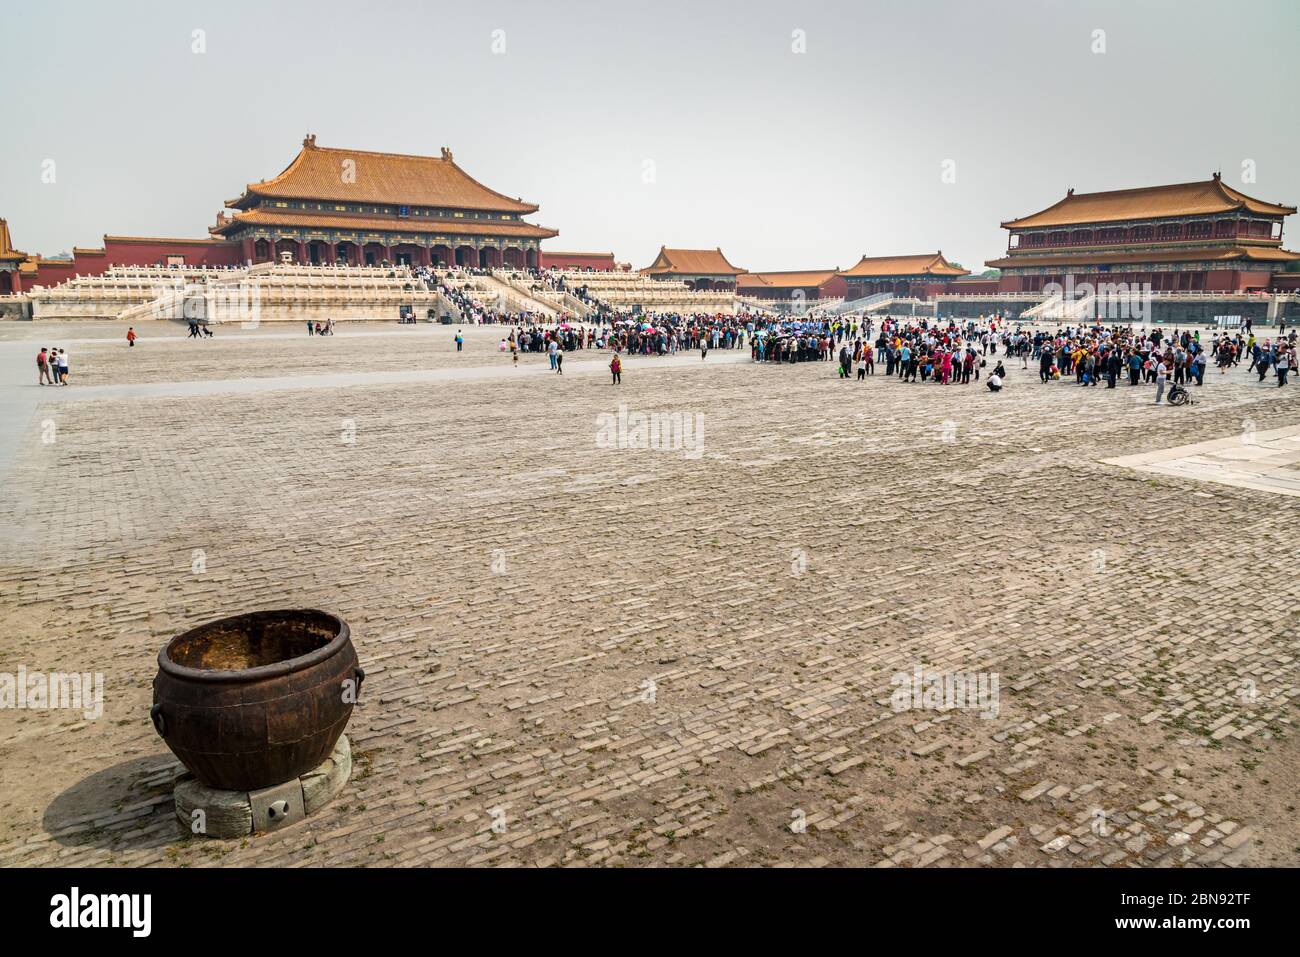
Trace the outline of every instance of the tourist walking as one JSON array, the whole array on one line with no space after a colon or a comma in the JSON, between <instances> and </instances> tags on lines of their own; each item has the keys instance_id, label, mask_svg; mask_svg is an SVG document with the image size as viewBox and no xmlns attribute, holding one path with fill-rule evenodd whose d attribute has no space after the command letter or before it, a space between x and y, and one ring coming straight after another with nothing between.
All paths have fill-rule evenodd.
<instances>
[{"instance_id":1,"label":"tourist walking","mask_svg":"<svg viewBox=\"0 0 1300 957\"><path fill-rule=\"evenodd\" d=\"M612 384L615 385L621 384L621 377L622 363L619 355L616 351L609 365L612 375Z\"/></svg>"},{"instance_id":2,"label":"tourist walking","mask_svg":"<svg viewBox=\"0 0 1300 957\"><path fill-rule=\"evenodd\" d=\"M129 347L133 347L137 337L133 327L129 327L126 336Z\"/></svg>"},{"instance_id":3,"label":"tourist walking","mask_svg":"<svg viewBox=\"0 0 1300 957\"><path fill-rule=\"evenodd\" d=\"M463 336L461 330L458 330L454 338L457 353L463 351Z\"/></svg>"},{"instance_id":4,"label":"tourist walking","mask_svg":"<svg viewBox=\"0 0 1300 957\"><path fill-rule=\"evenodd\" d=\"M38 369L38 385L45 385L47 380L51 385L55 384L50 371L50 367L51 353L46 347L42 347L36 358Z\"/></svg>"}]
</instances>

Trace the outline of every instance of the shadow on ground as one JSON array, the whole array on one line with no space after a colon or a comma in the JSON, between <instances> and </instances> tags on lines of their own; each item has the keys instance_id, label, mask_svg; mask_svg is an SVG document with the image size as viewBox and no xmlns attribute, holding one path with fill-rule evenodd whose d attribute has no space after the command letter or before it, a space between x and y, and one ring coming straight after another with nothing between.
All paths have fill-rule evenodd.
<instances>
[{"instance_id":1,"label":"shadow on ground","mask_svg":"<svg viewBox=\"0 0 1300 957\"><path fill-rule=\"evenodd\" d=\"M59 794L44 811L42 822L45 831L58 843L71 847L97 847L115 850L153 846L175 839L168 830L157 828L151 818L160 820L175 817L172 796L173 781L184 769L169 753L162 752L121 763L90 775ZM181 835L178 826L175 836Z\"/></svg>"}]
</instances>

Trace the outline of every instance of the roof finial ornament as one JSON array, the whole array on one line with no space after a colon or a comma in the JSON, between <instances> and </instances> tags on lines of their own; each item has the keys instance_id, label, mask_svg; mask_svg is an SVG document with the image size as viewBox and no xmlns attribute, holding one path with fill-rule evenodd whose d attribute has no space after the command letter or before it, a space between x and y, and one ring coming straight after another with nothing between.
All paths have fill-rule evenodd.
<instances>
[{"instance_id":1,"label":"roof finial ornament","mask_svg":"<svg viewBox=\"0 0 1300 957\"><path fill-rule=\"evenodd\" d=\"M1216 171L1213 175L1213 180L1218 181L1221 179L1221 171Z\"/></svg>"},{"instance_id":2,"label":"roof finial ornament","mask_svg":"<svg viewBox=\"0 0 1300 957\"><path fill-rule=\"evenodd\" d=\"M444 145L441 149L441 156L444 161L453 162L453 155L451 150Z\"/></svg>"},{"instance_id":3,"label":"roof finial ornament","mask_svg":"<svg viewBox=\"0 0 1300 957\"><path fill-rule=\"evenodd\" d=\"M1073 196L1075 191L1073 187L1069 187L1067 191L1067 197L1072 196Z\"/></svg>"},{"instance_id":4,"label":"roof finial ornament","mask_svg":"<svg viewBox=\"0 0 1300 957\"><path fill-rule=\"evenodd\" d=\"M313 149L316 145L316 134L309 133L304 138L302 144L304 148Z\"/></svg>"}]
</instances>

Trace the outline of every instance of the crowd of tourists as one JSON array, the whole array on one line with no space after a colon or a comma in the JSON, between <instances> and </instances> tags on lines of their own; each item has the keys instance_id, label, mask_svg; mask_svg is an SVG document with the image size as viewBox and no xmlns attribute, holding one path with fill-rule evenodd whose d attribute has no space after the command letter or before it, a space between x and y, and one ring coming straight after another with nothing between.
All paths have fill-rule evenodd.
<instances>
[{"instance_id":1,"label":"crowd of tourists","mask_svg":"<svg viewBox=\"0 0 1300 957\"><path fill-rule=\"evenodd\" d=\"M606 349L623 355L662 356L698 349L703 359L711 349L748 349L754 363L783 364L814 361L836 363L839 378L863 381L878 374L910 384L965 385L982 383L991 391L1000 391L1006 380L1006 364L1018 360L1023 370L1035 363L1042 383L1071 380L1079 386L1155 385L1157 403L1163 400L1167 386L1200 386L1211 363L1223 371L1247 361L1262 383L1270 372L1281 387L1296 364L1296 334L1259 339L1249 329L1214 334L1206 344L1199 330L1138 329L1130 325L1069 326L1053 331L1033 330L997 317L945 321L913 316L841 317L827 315L790 318L759 313L706 315L670 313L587 324L519 325L499 345L517 358L519 352L548 352L551 368L562 372L563 353L583 349Z\"/></svg>"},{"instance_id":2,"label":"crowd of tourists","mask_svg":"<svg viewBox=\"0 0 1300 957\"><path fill-rule=\"evenodd\" d=\"M1072 325L1050 331L1030 329L997 316L947 321L915 316L842 316L814 313L796 317L746 310L736 314L658 313L651 316L597 316L595 321L548 324L530 314L496 317L510 325L498 345L517 365L520 353L547 353L550 368L562 375L564 354L580 350L606 350L618 356L662 356L697 350L703 360L711 350L749 350L751 361L767 366L815 361L834 364L840 379L894 378L903 383L963 386L983 382L990 391L1001 391L1006 378L1006 364L1019 360L1021 370L1035 364L1042 384L1072 379L1079 387L1154 385L1158 404L1168 387L1202 386L1211 364L1222 374L1242 364L1263 383L1271 376L1281 388L1298 362L1296 329L1261 338L1251 328L1211 333L1206 343L1199 329L1134 328L1131 324ZM39 385L67 385L67 351L43 346L37 357ZM309 336L333 335L334 319L306 322ZM463 310L475 307L458 289L443 289ZM205 324L190 322L189 338L212 336ZM610 364L615 383L621 378L622 359ZM464 334L458 329L454 338L457 351L464 349ZM135 346L134 328L127 332L128 345Z\"/></svg>"},{"instance_id":3,"label":"crowd of tourists","mask_svg":"<svg viewBox=\"0 0 1300 957\"><path fill-rule=\"evenodd\" d=\"M1037 361L1040 380L1044 383L1071 377L1081 386L1095 386L1102 380L1112 389L1123 379L1131 386L1156 384L1158 402L1166 384L1202 386L1211 362L1224 374L1249 356L1248 371L1258 371L1258 382L1264 382L1271 368L1279 386L1286 386L1289 371L1296 366L1296 333L1258 340L1252 330L1216 333L1204 344L1199 329L1176 330L1172 336L1157 328L1149 330L1116 325L1085 328L1067 328L1055 335L1043 332L1035 333L1032 355Z\"/></svg>"}]
</instances>

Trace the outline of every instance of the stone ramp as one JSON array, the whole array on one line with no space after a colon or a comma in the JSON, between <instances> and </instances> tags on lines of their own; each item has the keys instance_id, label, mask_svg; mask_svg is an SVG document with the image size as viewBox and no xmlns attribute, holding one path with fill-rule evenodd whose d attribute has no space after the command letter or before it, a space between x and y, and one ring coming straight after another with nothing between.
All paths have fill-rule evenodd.
<instances>
[{"instance_id":1,"label":"stone ramp","mask_svg":"<svg viewBox=\"0 0 1300 957\"><path fill-rule=\"evenodd\" d=\"M1104 464L1114 465L1145 472L1300 497L1300 425L1256 433L1247 420L1240 435L1152 452L1104 460Z\"/></svg>"}]
</instances>

